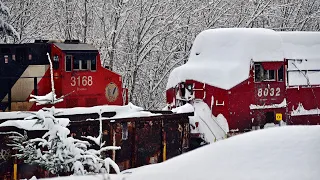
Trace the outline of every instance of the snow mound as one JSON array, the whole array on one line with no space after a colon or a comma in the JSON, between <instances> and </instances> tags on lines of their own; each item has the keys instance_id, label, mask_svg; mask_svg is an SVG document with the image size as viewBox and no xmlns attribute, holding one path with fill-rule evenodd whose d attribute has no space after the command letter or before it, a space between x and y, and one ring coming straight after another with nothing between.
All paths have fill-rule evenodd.
<instances>
[{"instance_id":1,"label":"snow mound","mask_svg":"<svg viewBox=\"0 0 320 180\"><path fill-rule=\"evenodd\" d=\"M211 29L201 32L196 38L192 47L189 59L187 63L173 70L170 74L166 89L169 89L188 79L194 80L227 90L246 80L249 76L250 65L252 60L256 62L265 61L284 61L284 57L281 38L279 34L272 30L259 28L223 28L219 29Z\"/></svg>"},{"instance_id":2,"label":"snow mound","mask_svg":"<svg viewBox=\"0 0 320 180\"><path fill-rule=\"evenodd\" d=\"M259 130L232 137L226 140L211 144L181 155L159 164L150 165L126 171L126 180L174 180L178 179L189 180L210 180L214 179L223 180L232 180L230 179L245 180L251 179L258 180L268 180L272 179L291 180L299 180L303 179L314 180L318 180L320 176L319 166L320 164L320 126L286 126L277 128L271 128L263 130Z\"/></svg>"},{"instance_id":3,"label":"snow mound","mask_svg":"<svg viewBox=\"0 0 320 180\"><path fill-rule=\"evenodd\" d=\"M191 129L191 133L199 133L203 135L203 139L208 143L212 143L218 140L221 140L226 138L227 132L229 132L229 128L228 123L224 116L220 114L216 117L211 114L211 110L208 105L201 100L198 100L194 101L193 106L195 110L194 116L189 117L190 119L190 124L194 125L195 127L195 122L199 122L199 127L194 130Z\"/></svg>"}]
</instances>

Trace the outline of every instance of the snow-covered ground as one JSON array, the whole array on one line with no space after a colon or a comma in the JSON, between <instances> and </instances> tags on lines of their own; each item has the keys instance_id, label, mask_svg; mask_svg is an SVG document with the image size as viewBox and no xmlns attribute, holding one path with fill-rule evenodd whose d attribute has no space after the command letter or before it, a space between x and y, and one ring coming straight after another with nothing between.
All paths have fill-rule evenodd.
<instances>
[{"instance_id":1,"label":"snow-covered ground","mask_svg":"<svg viewBox=\"0 0 320 180\"><path fill-rule=\"evenodd\" d=\"M124 171L122 176L127 180L181 180L240 180L268 180L272 179L277 180L316 180L320 179L320 126L284 126L286 127L272 128L255 131L235 136L225 140L205 146L190 152L171 159L165 162ZM96 176L86 176L82 177L76 177L54 178L51 180L83 180L95 180L100 178ZM110 179L117 179L122 178L114 176Z\"/></svg>"}]
</instances>

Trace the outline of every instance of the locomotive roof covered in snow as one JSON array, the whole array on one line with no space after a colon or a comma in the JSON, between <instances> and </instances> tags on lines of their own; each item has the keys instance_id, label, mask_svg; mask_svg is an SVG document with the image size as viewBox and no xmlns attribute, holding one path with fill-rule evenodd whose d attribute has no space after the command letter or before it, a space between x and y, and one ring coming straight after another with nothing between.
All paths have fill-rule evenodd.
<instances>
[{"instance_id":1,"label":"locomotive roof covered in snow","mask_svg":"<svg viewBox=\"0 0 320 180\"><path fill-rule=\"evenodd\" d=\"M80 51L78 50L87 51L95 51L95 52L99 50L93 46L94 45L79 43L54 43L55 47L56 46L63 51Z\"/></svg>"},{"instance_id":2,"label":"locomotive roof covered in snow","mask_svg":"<svg viewBox=\"0 0 320 180\"><path fill-rule=\"evenodd\" d=\"M296 31L292 32L278 32L282 38L285 57L288 61L288 86L307 85L316 85L320 84L320 78L319 80L320 70L320 51L319 53L320 45L320 32L307 32ZM302 74L301 71L306 71Z\"/></svg>"},{"instance_id":3,"label":"locomotive roof covered in snow","mask_svg":"<svg viewBox=\"0 0 320 180\"><path fill-rule=\"evenodd\" d=\"M271 61L284 61L284 58L281 38L279 34L272 30L257 28L252 28L248 29L244 28L229 28L225 29L212 29L201 32L196 38L192 47L188 62L172 71L169 77L167 85L167 89L175 86L179 83L188 79L206 83L210 85L224 89L230 89L245 80L249 77L250 64L252 60L256 62Z\"/></svg>"},{"instance_id":4,"label":"locomotive roof covered in snow","mask_svg":"<svg viewBox=\"0 0 320 180\"><path fill-rule=\"evenodd\" d=\"M319 51L320 47L320 32L308 32L294 31L292 32L278 32L280 35L282 39L283 43L283 48L285 56L285 58L290 59L320 59L320 55Z\"/></svg>"}]
</instances>

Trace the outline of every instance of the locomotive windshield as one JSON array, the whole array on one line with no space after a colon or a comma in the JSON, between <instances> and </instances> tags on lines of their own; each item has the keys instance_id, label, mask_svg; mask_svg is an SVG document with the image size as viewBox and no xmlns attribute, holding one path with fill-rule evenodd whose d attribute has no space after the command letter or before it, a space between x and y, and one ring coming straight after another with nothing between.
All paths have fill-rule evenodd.
<instances>
[{"instance_id":1,"label":"locomotive windshield","mask_svg":"<svg viewBox=\"0 0 320 180\"><path fill-rule=\"evenodd\" d=\"M69 53L66 56L65 62L66 64L65 69L68 73L69 72L73 70L76 71L85 71L89 70L91 71L95 71L97 67L96 66L96 53Z\"/></svg>"}]
</instances>

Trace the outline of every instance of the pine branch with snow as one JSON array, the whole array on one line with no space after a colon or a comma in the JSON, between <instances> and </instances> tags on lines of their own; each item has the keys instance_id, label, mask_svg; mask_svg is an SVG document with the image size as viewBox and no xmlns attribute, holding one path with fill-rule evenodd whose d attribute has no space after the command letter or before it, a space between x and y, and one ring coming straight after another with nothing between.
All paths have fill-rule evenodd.
<instances>
[{"instance_id":1,"label":"pine branch with snow","mask_svg":"<svg viewBox=\"0 0 320 180\"><path fill-rule=\"evenodd\" d=\"M48 170L53 174L72 173L78 175L100 173L110 173L110 166L114 168L117 173L120 173L119 167L116 164L112 159L102 159L101 152L108 150L117 150L119 147L108 146L104 147L99 150L89 149L91 145L89 142L76 139L69 136L71 131L67 128L59 124L59 118L54 117L55 112L53 108L46 110L40 110L36 113L25 119L35 119L37 120L36 124L40 124L49 130L40 138L30 139L28 140L26 133L24 135L16 133L10 136L12 143L9 145L19 152L15 156L20 159L24 159L25 163L38 165Z\"/></svg>"}]
</instances>

